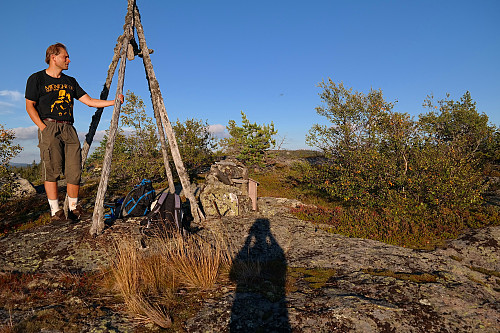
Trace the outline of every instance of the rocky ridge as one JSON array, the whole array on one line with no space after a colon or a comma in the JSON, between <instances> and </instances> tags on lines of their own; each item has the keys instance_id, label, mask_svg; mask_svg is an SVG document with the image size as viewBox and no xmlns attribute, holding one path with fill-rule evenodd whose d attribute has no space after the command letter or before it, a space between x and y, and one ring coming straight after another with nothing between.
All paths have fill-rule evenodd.
<instances>
[{"instance_id":1,"label":"rocky ridge","mask_svg":"<svg viewBox=\"0 0 500 333\"><path fill-rule=\"evenodd\" d=\"M226 234L234 251L235 261L255 268L253 279L243 280L236 278L234 286L220 286L216 296L204 300L199 312L182 325L187 332L246 332L250 331L303 332L500 332L500 270L499 255L500 227L493 227L469 232L435 251L422 251L393 246L370 240L349 238L327 232L311 224L287 215L287 207L298 204L294 201L272 198L259 198L259 213L208 220L198 234L209 239L211 230ZM133 234L139 247L144 244L137 220L119 220L102 235L94 239L87 236L90 222L56 225L47 225L8 235L0 239L0 271L7 272L94 271L107 263L106 249L114 238ZM126 319L109 310L75 323L73 332L134 332L136 328ZM0 324L5 323L11 318L18 320L47 310L47 306L24 311L13 309L9 315L3 308L0 312Z\"/></svg>"}]
</instances>

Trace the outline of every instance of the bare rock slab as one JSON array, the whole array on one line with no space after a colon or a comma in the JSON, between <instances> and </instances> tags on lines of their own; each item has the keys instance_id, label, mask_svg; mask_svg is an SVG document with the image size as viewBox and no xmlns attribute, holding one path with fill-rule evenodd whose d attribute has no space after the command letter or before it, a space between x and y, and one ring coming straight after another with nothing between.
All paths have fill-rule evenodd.
<instances>
[{"instance_id":1,"label":"bare rock slab","mask_svg":"<svg viewBox=\"0 0 500 333\"><path fill-rule=\"evenodd\" d=\"M435 251L421 251L393 246L371 240L350 238L326 232L298 219L276 215L229 218L212 221L212 228L225 232L231 238L236 258L261 270L251 279L235 281L236 287L218 299L208 301L198 314L185 323L189 332L221 331L226 332L272 331L279 332L500 332L500 275L498 268L500 228L494 227L471 232ZM269 274L269 267L274 267L273 273L279 272L278 264L286 267L281 278Z\"/></svg>"}]
</instances>

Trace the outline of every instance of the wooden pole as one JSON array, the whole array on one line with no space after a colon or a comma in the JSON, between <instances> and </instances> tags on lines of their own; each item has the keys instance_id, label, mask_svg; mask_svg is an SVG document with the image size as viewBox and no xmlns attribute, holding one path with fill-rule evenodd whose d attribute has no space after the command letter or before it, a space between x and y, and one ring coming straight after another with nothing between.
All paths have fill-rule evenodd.
<instances>
[{"instance_id":1,"label":"wooden pole","mask_svg":"<svg viewBox=\"0 0 500 333\"><path fill-rule=\"evenodd\" d=\"M101 177L95 202L94 210L90 232L91 235L95 236L101 233L104 228L104 197L107 189L108 179L109 177L114 143L118 126L121 103L120 98L115 98L115 102L110 126L108 136L108 140L106 146L106 150L103 163ZM123 89L128 45L132 36L132 23L134 0L128 0L128 11L125 19L124 32L124 38L122 42L119 72L116 96L123 94Z\"/></svg>"},{"instance_id":2,"label":"wooden pole","mask_svg":"<svg viewBox=\"0 0 500 333\"><path fill-rule=\"evenodd\" d=\"M153 103L153 109L158 131L158 135L160 140L161 146L164 165L169 186L169 190L171 193L175 193L175 186L172 171L170 167L168 155L167 143L166 143L164 130L161 121L161 119L158 108ZM133 24L135 27L135 9L134 7ZM134 40L135 47L138 48ZM146 70L146 78L148 74ZM149 50L147 50L148 54L149 57ZM149 78L148 83L149 85ZM151 92L151 86L150 89Z\"/></svg>"},{"instance_id":3,"label":"wooden pole","mask_svg":"<svg viewBox=\"0 0 500 333\"><path fill-rule=\"evenodd\" d=\"M115 73L120 57L120 51L122 47L123 41L125 34L122 35L117 38L117 43L114 49L114 54L111 62L108 69L107 75L103 89L100 95L100 100L107 100L109 93L109 89L111 85L112 79ZM104 108L98 108L94 114L87 134L86 135L81 154L82 156L82 170L85 163L98 126L103 112Z\"/></svg>"},{"instance_id":4,"label":"wooden pole","mask_svg":"<svg viewBox=\"0 0 500 333\"><path fill-rule=\"evenodd\" d=\"M188 175L186 171L180 155L177 143L173 129L168 117L158 82L155 75L147 46L143 28L140 18L140 13L136 4L134 7L134 22L137 32L140 47L142 51L143 59L152 100L153 107L159 114L167 136L170 147L173 160L185 194L190 203L191 211L195 222L199 223L201 219L205 218L199 207L192 190Z\"/></svg>"},{"instance_id":5,"label":"wooden pole","mask_svg":"<svg viewBox=\"0 0 500 333\"><path fill-rule=\"evenodd\" d=\"M172 171L169 164L167 144L165 139L165 135L161 120L161 117L158 108L153 106L154 114L157 125L159 138L160 138L163 160L165 168L169 186L169 190L171 193L175 193L175 184L174 184Z\"/></svg>"}]
</instances>

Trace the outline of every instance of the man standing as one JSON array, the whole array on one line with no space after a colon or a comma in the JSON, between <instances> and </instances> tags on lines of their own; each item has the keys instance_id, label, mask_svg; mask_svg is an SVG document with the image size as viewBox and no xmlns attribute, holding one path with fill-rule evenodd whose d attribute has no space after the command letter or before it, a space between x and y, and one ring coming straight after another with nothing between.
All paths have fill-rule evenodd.
<instances>
[{"instance_id":1,"label":"man standing","mask_svg":"<svg viewBox=\"0 0 500 333\"><path fill-rule=\"evenodd\" d=\"M26 100L26 109L31 119L38 127L38 135L44 185L50 207L52 221L65 221L64 211L59 206L58 197L57 180L63 172L67 181L67 191L69 206L69 214L72 219L79 219L84 212L82 208L78 203L78 196L81 173L81 149L77 133L73 125L73 103L75 98L90 107L100 108L114 105L115 100L100 100L91 98L79 85L75 79L62 73L63 70L67 70L70 62L68 53L65 45L58 43L47 47L45 62L49 65L47 69L32 74L27 81L25 96ZM120 101L123 104L123 95L119 95Z\"/></svg>"}]
</instances>

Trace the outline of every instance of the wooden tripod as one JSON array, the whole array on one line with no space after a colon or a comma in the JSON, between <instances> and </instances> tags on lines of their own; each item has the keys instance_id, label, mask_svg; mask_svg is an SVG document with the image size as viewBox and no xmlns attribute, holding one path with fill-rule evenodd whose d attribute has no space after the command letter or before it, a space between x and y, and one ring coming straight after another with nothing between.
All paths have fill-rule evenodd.
<instances>
[{"instance_id":1,"label":"wooden tripod","mask_svg":"<svg viewBox=\"0 0 500 333\"><path fill-rule=\"evenodd\" d=\"M185 194L190 203L191 211L195 222L199 222L205 218L199 207L194 195L188 176L181 158L173 129L168 117L158 82L155 75L150 57L150 52L147 46L139 11L135 0L128 0L128 7L125 19L124 34L119 37L115 46L113 59L109 67L105 84L100 99L107 99L112 78L120 62L116 96L122 94L124 81L127 53L134 43L134 28L136 29L140 48L140 54L143 60L154 112L161 144L163 159L171 193L175 191L172 173L168 160L166 134L173 160ZM104 226L104 196L107 188L111 165L112 154L118 126L121 103L117 97L114 106L108 136L100 181L96 197L90 234L95 236L103 232ZM96 111L94 115L82 149L82 167L85 162L103 111L102 107Z\"/></svg>"}]
</instances>

